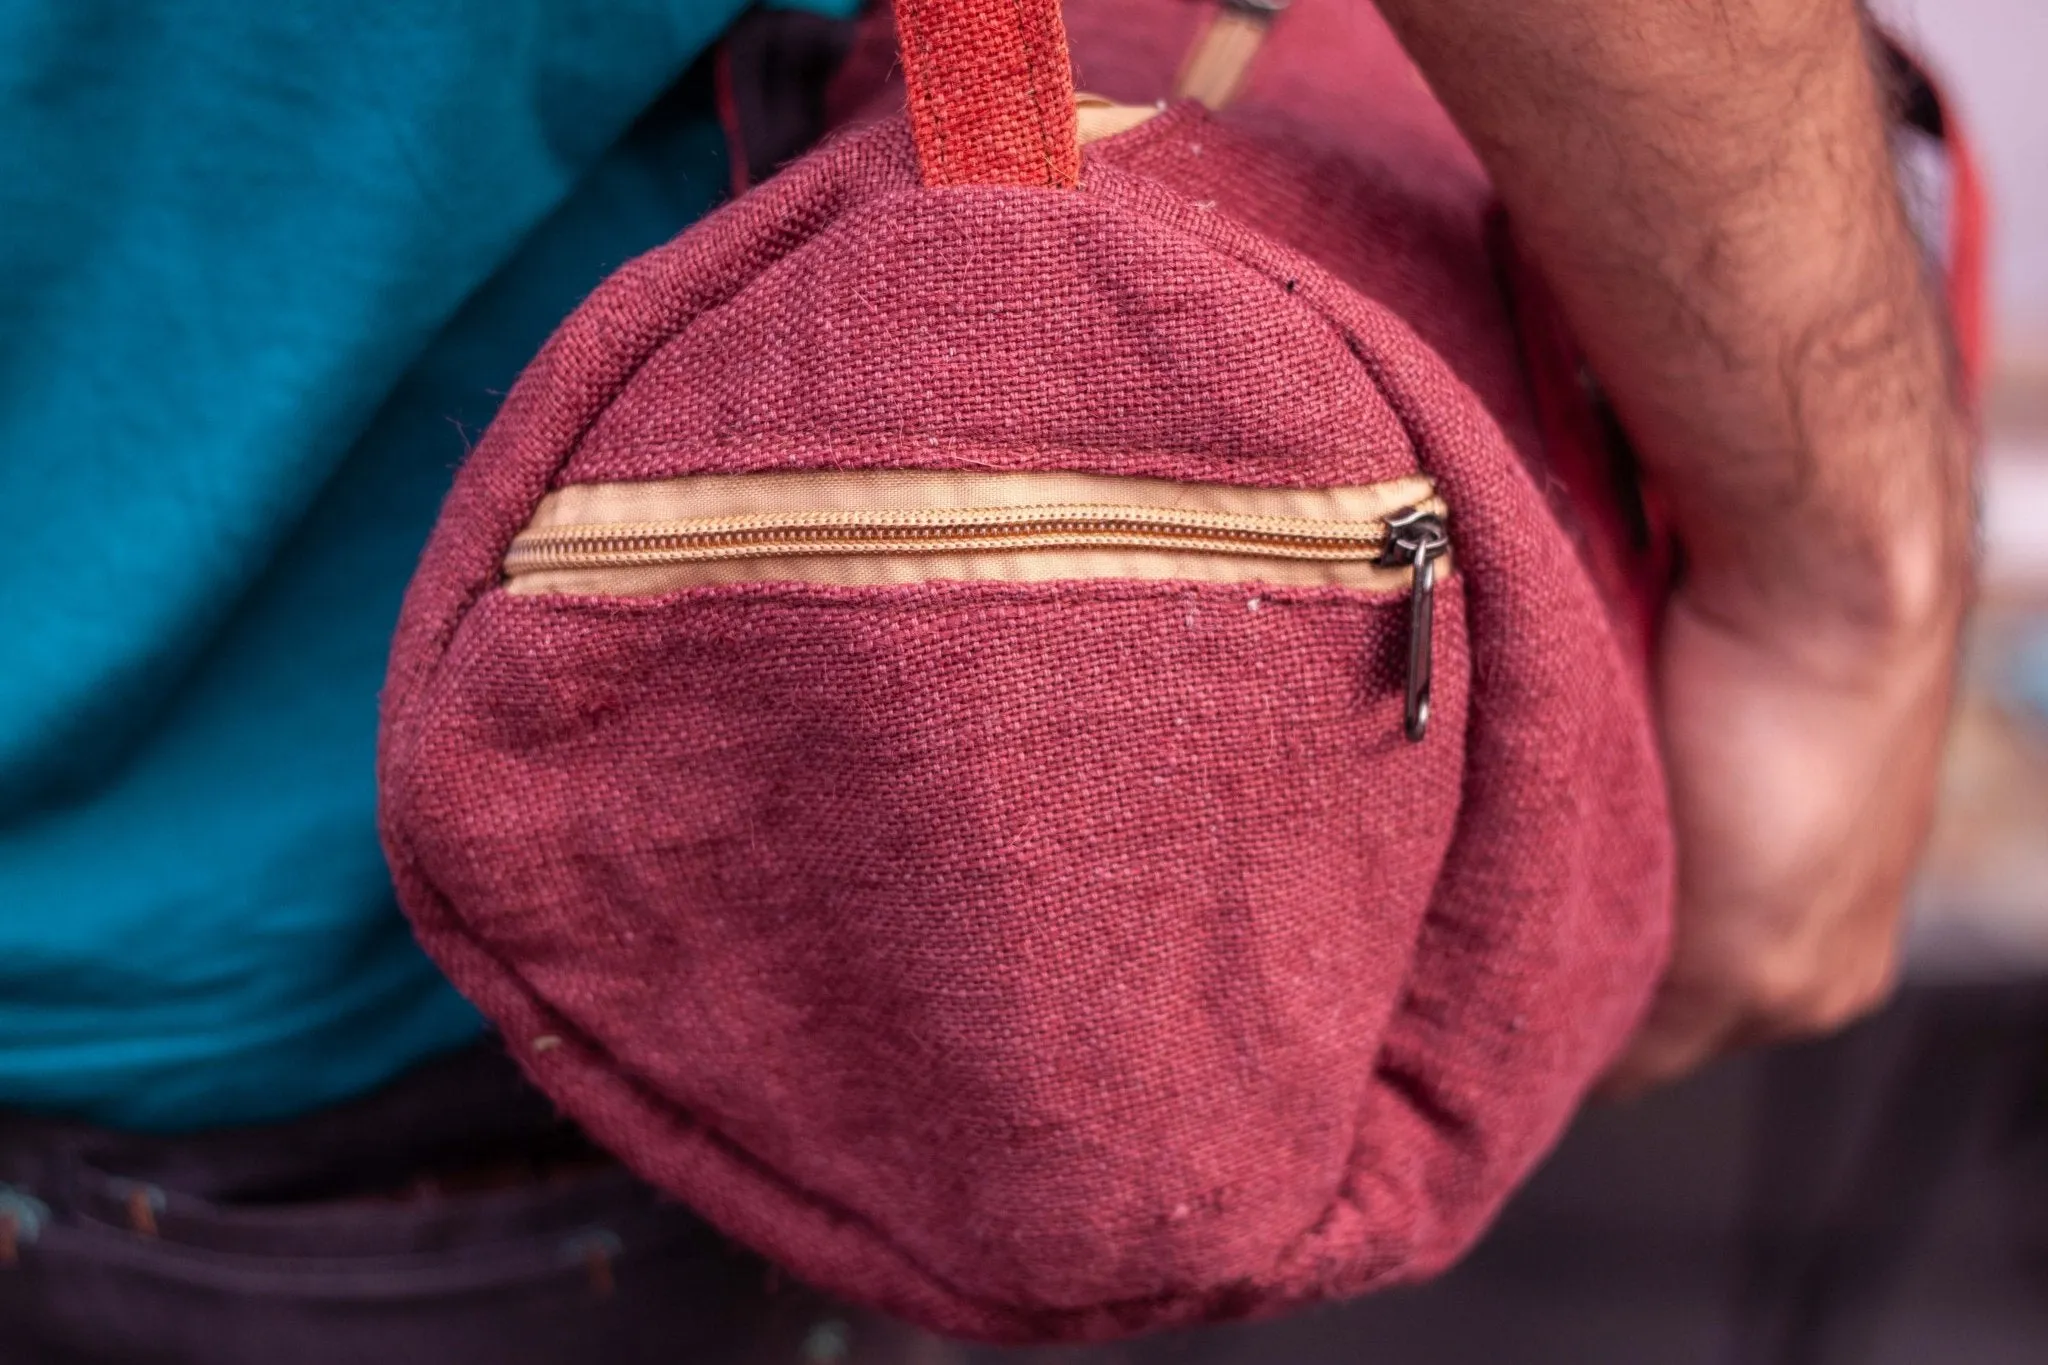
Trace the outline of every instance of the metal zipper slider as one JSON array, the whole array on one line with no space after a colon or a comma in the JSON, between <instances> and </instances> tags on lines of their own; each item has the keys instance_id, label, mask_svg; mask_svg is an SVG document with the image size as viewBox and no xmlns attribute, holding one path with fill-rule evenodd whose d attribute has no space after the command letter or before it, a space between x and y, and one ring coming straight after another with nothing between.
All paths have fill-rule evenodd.
<instances>
[{"instance_id":1,"label":"metal zipper slider","mask_svg":"<svg viewBox=\"0 0 2048 1365\"><path fill-rule=\"evenodd\" d=\"M1437 560L1449 549L1449 540L1442 517L1411 507L1387 517L1388 546L1380 562L1387 565L1409 564L1413 570L1404 713L1404 732L1409 742L1420 742L1425 736L1430 718L1433 663L1433 604Z\"/></svg>"}]
</instances>

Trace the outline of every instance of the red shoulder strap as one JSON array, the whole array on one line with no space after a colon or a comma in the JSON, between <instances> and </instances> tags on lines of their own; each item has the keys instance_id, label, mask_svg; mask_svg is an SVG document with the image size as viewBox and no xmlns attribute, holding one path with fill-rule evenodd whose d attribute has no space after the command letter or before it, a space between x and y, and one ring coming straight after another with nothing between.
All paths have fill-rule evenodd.
<instances>
[{"instance_id":1,"label":"red shoulder strap","mask_svg":"<svg viewBox=\"0 0 2048 1365\"><path fill-rule=\"evenodd\" d=\"M1986 266L1989 210L1977 157L1968 134L1949 114L1947 140L1950 161L1951 191L1950 241L1947 264L1948 297L1963 375L1971 401L1981 401L1985 383L1985 356L1988 332Z\"/></svg>"},{"instance_id":2,"label":"red shoulder strap","mask_svg":"<svg viewBox=\"0 0 2048 1365\"><path fill-rule=\"evenodd\" d=\"M911 126L924 182L929 186L988 185L1070 188L1078 183L1080 163L1071 66L1058 0L894 0Z\"/></svg>"}]
</instances>

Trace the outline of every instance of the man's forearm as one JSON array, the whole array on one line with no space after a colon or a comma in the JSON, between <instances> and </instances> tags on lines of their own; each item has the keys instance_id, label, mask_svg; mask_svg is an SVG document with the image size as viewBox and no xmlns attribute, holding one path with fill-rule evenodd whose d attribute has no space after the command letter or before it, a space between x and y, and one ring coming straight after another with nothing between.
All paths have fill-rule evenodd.
<instances>
[{"instance_id":1,"label":"man's forearm","mask_svg":"<svg viewBox=\"0 0 2048 1365\"><path fill-rule=\"evenodd\" d=\"M1882 103L1854 0L1382 0L1383 8L1491 170L1524 244L1549 278L1624 420L1687 555L1659 644L1657 702L1679 856L1672 958L1653 1008L1609 1077L1622 1090L1672 1078L1733 1047L1834 1028L1882 1000L1898 967L1900 914L1934 798L1970 557L1969 433L1954 382L1941 305L1898 200Z\"/></svg>"},{"instance_id":2,"label":"man's forearm","mask_svg":"<svg viewBox=\"0 0 2048 1365\"><path fill-rule=\"evenodd\" d=\"M1737 616L1785 611L1815 619L1817 649L1844 635L1881 637L1953 617L1969 545L1968 434L1959 414L1939 306L1897 196L1878 82L1867 59L1854 0L1517 0L1385 0L1383 8L1492 171L1524 242L1546 271L1639 445L1650 476L1678 522L1703 608Z\"/></svg>"}]
</instances>

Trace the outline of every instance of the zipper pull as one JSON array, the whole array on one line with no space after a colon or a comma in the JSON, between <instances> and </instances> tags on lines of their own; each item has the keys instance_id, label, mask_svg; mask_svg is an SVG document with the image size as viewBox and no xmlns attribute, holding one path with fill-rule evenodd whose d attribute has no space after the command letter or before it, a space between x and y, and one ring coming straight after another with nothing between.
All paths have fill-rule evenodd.
<instances>
[{"instance_id":1,"label":"zipper pull","mask_svg":"<svg viewBox=\"0 0 2048 1365\"><path fill-rule=\"evenodd\" d=\"M1433 663L1433 604L1437 561L1450 546L1442 517L1411 507L1387 517L1388 543L1380 562L1386 565L1412 565L1411 613L1405 688L1404 732L1409 742L1420 742L1425 736L1430 718Z\"/></svg>"}]
</instances>

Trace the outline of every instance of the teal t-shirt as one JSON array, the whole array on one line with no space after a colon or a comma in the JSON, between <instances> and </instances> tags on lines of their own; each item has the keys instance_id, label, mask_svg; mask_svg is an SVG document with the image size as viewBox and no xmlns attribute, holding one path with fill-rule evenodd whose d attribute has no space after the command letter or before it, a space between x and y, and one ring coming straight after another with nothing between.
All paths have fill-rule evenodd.
<instances>
[{"instance_id":1,"label":"teal t-shirt","mask_svg":"<svg viewBox=\"0 0 2048 1365\"><path fill-rule=\"evenodd\" d=\"M399 6L320 0L0 0L0 572L0 1102L123 1126L176 1129L283 1117L360 1093L424 1056L474 1038L483 1024L416 949L395 906L373 828L376 700L397 603L451 474L525 360L597 280L706 211L728 183L722 140L697 61L745 0L414 0Z\"/></svg>"}]
</instances>

